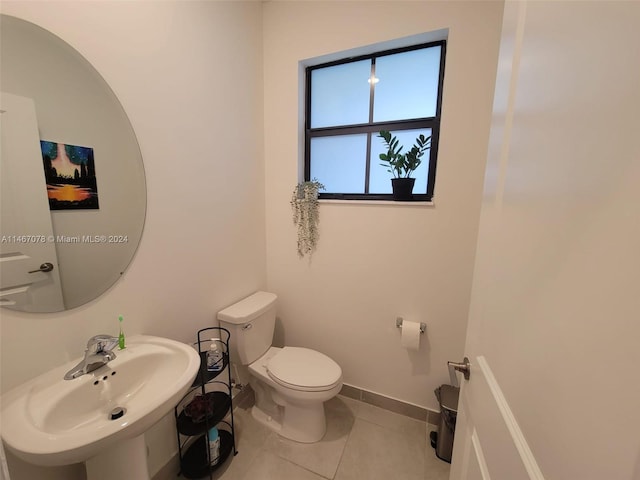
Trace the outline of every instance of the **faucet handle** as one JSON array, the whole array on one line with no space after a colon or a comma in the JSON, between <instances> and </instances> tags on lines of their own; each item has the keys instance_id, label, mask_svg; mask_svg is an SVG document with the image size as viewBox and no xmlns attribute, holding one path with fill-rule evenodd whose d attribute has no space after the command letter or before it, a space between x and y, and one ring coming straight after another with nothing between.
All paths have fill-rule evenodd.
<instances>
[{"instance_id":1,"label":"faucet handle","mask_svg":"<svg viewBox=\"0 0 640 480\"><path fill-rule=\"evenodd\" d=\"M104 334L100 334L90 338L87 343L87 351L91 351L92 353L96 353L104 351L109 351L113 349L118 343L118 337L114 337L110 335Z\"/></svg>"}]
</instances>

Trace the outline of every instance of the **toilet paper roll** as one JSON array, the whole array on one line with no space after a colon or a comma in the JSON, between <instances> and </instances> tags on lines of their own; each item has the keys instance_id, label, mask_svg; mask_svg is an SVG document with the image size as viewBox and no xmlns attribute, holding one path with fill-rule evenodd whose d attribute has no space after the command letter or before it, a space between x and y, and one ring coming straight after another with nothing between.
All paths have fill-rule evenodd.
<instances>
[{"instance_id":1,"label":"toilet paper roll","mask_svg":"<svg viewBox=\"0 0 640 480\"><path fill-rule=\"evenodd\" d=\"M402 324L401 345L405 348L409 350L419 350L420 334L420 323L414 322L404 320Z\"/></svg>"}]
</instances>

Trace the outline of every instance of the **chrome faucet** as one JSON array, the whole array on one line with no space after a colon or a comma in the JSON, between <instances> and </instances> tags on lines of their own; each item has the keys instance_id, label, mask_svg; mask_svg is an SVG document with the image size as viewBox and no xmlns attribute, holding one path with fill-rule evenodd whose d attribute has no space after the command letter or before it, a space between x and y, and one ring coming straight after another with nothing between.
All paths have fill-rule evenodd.
<instances>
[{"instance_id":1,"label":"chrome faucet","mask_svg":"<svg viewBox=\"0 0 640 480\"><path fill-rule=\"evenodd\" d=\"M65 380L71 380L95 370L115 359L117 355L112 351L118 344L118 337L114 337L106 334L100 334L89 339L82 361L63 376Z\"/></svg>"}]
</instances>

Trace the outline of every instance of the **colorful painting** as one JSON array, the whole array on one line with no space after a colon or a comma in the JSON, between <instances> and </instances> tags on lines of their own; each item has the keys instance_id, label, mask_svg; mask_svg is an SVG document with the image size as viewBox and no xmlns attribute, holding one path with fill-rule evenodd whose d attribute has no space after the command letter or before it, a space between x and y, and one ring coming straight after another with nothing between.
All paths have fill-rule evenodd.
<instances>
[{"instance_id":1,"label":"colorful painting","mask_svg":"<svg viewBox=\"0 0 640 480\"><path fill-rule=\"evenodd\" d=\"M99 209L95 166L93 148L46 141L41 141L41 146L50 210L87 209Z\"/></svg>"}]
</instances>

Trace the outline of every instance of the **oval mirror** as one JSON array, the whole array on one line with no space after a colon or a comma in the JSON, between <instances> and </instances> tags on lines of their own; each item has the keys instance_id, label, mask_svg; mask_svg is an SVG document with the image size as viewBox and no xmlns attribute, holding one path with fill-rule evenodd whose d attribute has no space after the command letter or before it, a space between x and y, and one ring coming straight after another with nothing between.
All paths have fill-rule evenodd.
<instances>
[{"instance_id":1,"label":"oval mirror","mask_svg":"<svg viewBox=\"0 0 640 480\"><path fill-rule=\"evenodd\" d=\"M0 99L1 161L0 304L5 308L30 312L55 312L77 307L97 298L119 279L133 258L142 234L146 210L146 186L141 153L132 127L118 99L102 77L76 50L53 34L31 23L6 15L0 15Z\"/></svg>"}]
</instances>

